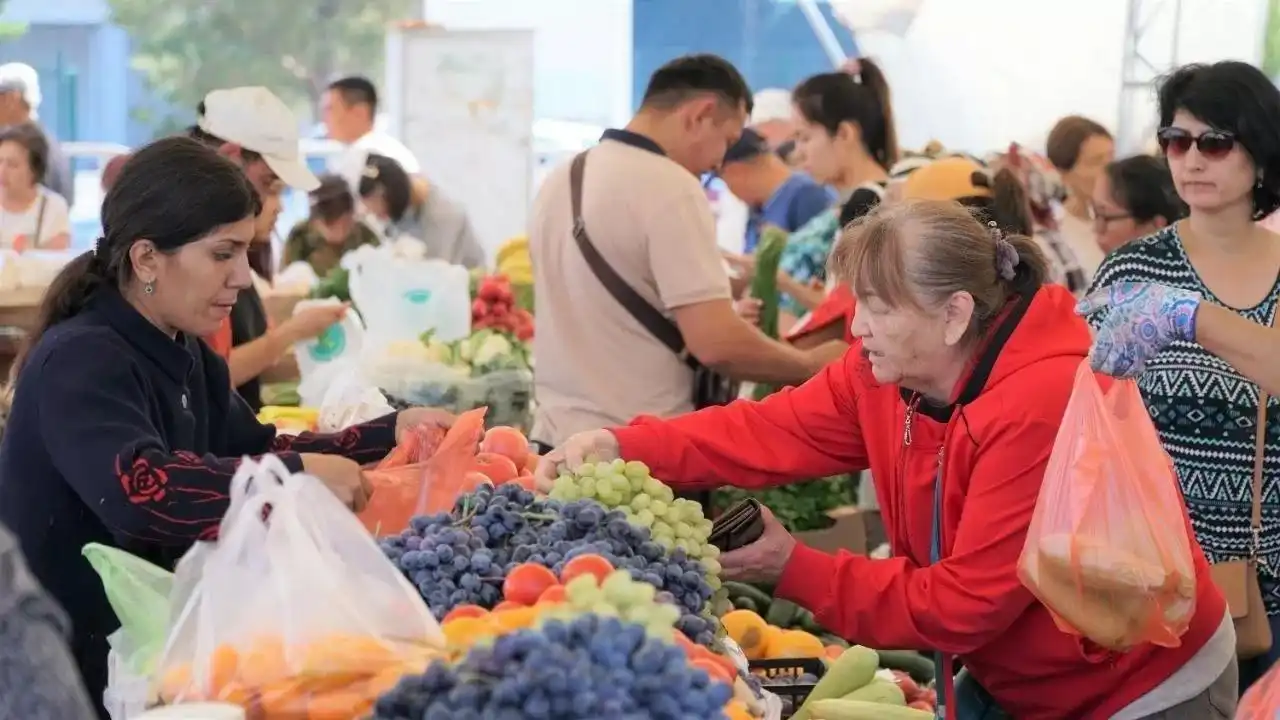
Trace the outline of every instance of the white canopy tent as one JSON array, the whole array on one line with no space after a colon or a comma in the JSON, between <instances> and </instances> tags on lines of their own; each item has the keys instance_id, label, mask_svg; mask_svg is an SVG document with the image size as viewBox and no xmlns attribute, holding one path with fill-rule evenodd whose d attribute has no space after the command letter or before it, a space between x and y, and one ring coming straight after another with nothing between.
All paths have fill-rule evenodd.
<instances>
[{"instance_id":1,"label":"white canopy tent","mask_svg":"<svg viewBox=\"0 0 1280 720\"><path fill-rule=\"evenodd\" d=\"M906 147L919 146L936 137L948 146L978 151L997 148L1014 139L1038 147L1051 124L1062 115L1077 113L1093 117L1113 129L1123 153L1145 149L1155 124L1153 82L1180 63L1229 59L1259 63L1268 10L1267 0L1092 0L968 0L964 2L913 0L829 0L835 15L856 37L860 49L883 65L892 85L900 138ZM797 0L835 67L845 60L834 35L845 30L830 27L814 0Z\"/></svg>"}]
</instances>

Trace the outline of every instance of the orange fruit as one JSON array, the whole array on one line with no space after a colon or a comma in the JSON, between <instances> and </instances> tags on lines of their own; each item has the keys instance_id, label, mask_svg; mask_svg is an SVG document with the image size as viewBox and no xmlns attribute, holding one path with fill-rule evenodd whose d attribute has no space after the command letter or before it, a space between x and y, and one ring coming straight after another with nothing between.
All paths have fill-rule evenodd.
<instances>
[{"instance_id":1,"label":"orange fruit","mask_svg":"<svg viewBox=\"0 0 1280 720\"><path fill-rule=\"evenodd\" d=\"M455 607L448 613L444 617L443 622L448 622L452 619L463 617L483 617L489 612L478 605L470 604L463 604Z\"/></svg>"},{"instance_id":2,"label":"orange fruit","mask_svg":"<svg viewBox=\"0 0 1280 720\"><path fill-rule=\"evenodd\" d=\"M286 679L290 674L283 637L275 635L265 635L256 639L244 652L238 667L238 678L247 685L258 686Z\"/></svg>"},{"instance_id":3,"label":"orange fruit","mask_svg":"<svg viewBox=\"0 0 1280 720\"><path fill-rule=\"evenodd\" d=\"M221 695L223 689L235 681L238 672L239 660L239 654L235 647L228 644L224 644L216 647L208 659L209 680L207 689L211 697L217 697Z\"/></svg>"}]
</instances>

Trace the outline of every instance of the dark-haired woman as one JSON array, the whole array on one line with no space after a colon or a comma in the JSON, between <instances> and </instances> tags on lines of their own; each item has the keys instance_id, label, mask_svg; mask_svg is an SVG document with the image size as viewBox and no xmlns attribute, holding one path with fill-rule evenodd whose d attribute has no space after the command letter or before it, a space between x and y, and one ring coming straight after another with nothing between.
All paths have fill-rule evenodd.
<instances>
[{"instance_id":1,"label":"dark-haired woman","mask_svg":"<svg viewBox=\"0 0 1280 720\"><path fill-rule=\"evenodd\" d=\"M816 307L823 299L827 259L839 231L842 209L847 217L857 218L874 208L883 198L889 169L898 159L898 148L888 85L880 68L870 59L862 59L847 72L826 73L810 77L798 85L791 94L795 116L797 152L802 156L802 168L818 182L836 189L839 202L792 234L782 256L780 281L784 310L797 317Z\"/></svg>"},{"instance_id":2,"label":"dark-haired woman","mask_svg":"<svg viewBox=\"0 0 1280 720\"><path fill-rule=\"evenodd\" d=\"M1109 253L1131 241L1150 235L1175 222L1187 213L1177 194L1165 158L1148 155L1138 155L1110 163L1094 185L1092 204L1093 221L1097 244L1104 252Z\"/></svg>"},{"instance_id":3,"label":"dark-haired woman","mask_svg":"<svg viewBox=\"0 0 1280 720\"><path fill-rule=\"evenodd\" d=\"M1055 208L1055 221L1061 237L1071 249L1085 274L1087 280L1091 280L1106 253L1095 242L1092 211L1090 203L1094 188L1105 167L1114 157L1114 141L1107 129L1095 121L1079 115L1072 115L1060 119L1051 130L1046 141L1045 155L1061 176L1067 194L1060 206Z\"/></svg>"},{"instance_id":4,"label":"dark-haired woman","mask_svg":"<svg viewBox=\"0 0 1280 720\"><path fill-rule=\"evenodd\" d=\"M486 261L485 252L476 235L464 208L449 198L438 188L423 181L415 188L413 181L394 159L377 154L369 154L358 189L368 217L383 233L384 239L393 240L401 234L419 239L425 244L427 257L440 259L470 268L483 267Z\"/></svg>"},{"instance_id":5,"label":"dark-haired woman","mask_svg":"<svg viewBox=\"0 0 1280 720\"><path fill-rule=\"evenodd\" d=\"M232 387L226 364L200 340L226 318L240 291L251 283L246 251L253 239L259 200L245 176L233 163L190 138L168 138L138 150L125 165L102 207L103 236L93 249L68 264L46 292L38 326L16 363L11 419L0 447L0 519L19 539L34 574L67 611L74 627L73 650L91 695L99 701L106 682L107 635L119 626L95 574L79 553L87 542L117 546L163 566L171 566L196 540L213 538L227 506L228 483L242 457L274 452L295 472L308 471L353 509L364 505L369 491L359 465L385 456L404 427L422 422L450 423L448 414L415 408L332 435L277 436L273 426L260 424Z\"/></svg>"},{"instance_id":6,"label":"dark-haired woman","mask_svg":"<svg viewBox=\"0 0 1280 720\"><path fill-rule=\"evenodd\" d=\"M1220 305L1260 325L1274 324L1280 293L1280 238L1254 222L1280 207L1280 93L1265 74L1247 63L1229 61L1181 68L1164 81L1159 92L1160 129L1157 133L1179 195L1190 209L1188 218L1114 251L1100 268L1091 297L1112 296L1116 304L1093 315L1091 320L1100 330L1093 358L1101 369L1126 375L1142 363L1138 384L1164 445L1173 460L1198 540L1213 563L1257 557L1262 595L1275 637L1280 638L1280 502L1280 413L1274 400L1260 413L1258 388L1236 368L1194 341L1194 304ZM1280 646L1241 665L1241 684L1245 687L1280 656ZM1253 547L1251 524L1255 462L1262 473L1260 546ZM1140 327L1141 344L1115 338L1115 325ZM1156 342L1162 324L1178 328L1156 353L1141 349ZM1149 304L1156 293L1140 291L1147 284L1161 284L1169 308ZM1153 313L1168 312L1167 322L1156 322ZM1261 458L1254 446L1261 439Z\"/></svg>"},{"instance_id":7,"label":"dark-haired woman","mask_svg":"<svg viewBox=\"0 0 1280 720\"><path fill-rule=\"evenodd\" d=\"M47 140L39 128L29 122L0 131L0 246L20 251L28 249L58 250L67 248L70 243L69 205L64 198L40 184L48 165L50 151Z\"/></svg>"},{"instance_id":8,"label":"dark-haired woman","mask_svg":"<svg viewBox=\"0 0 1280 720\"><path fill-rule=\"evenodd\" d=\"M320 187L310 193L310 217L296 224L287 237L283 250L281 265L286 266L295 262L307 262L319 277L323 277L338 265L343 255L363 245L379 243L378 233L357 218L355 198L347 182L338 175L327 175L320 178Z\"/></svg>"}]
</instances>

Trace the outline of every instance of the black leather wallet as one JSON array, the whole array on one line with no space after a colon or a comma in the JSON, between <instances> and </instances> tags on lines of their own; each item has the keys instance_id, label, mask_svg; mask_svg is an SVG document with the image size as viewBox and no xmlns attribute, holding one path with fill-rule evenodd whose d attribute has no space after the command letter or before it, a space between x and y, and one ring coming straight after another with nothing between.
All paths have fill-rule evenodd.
<instances>
[{"instance_id":1,"label":"black leather wallet","mask_svg":"<svg viewBox=\"0 0 1280 720\"><path fill-rule=\"evenodd\" d=\"M764 526L760 503L753 498L748 498L735 504L714 521L708 542L725 552L749 545L759 539L764 531Z\"/></svg>"}]
</instances>

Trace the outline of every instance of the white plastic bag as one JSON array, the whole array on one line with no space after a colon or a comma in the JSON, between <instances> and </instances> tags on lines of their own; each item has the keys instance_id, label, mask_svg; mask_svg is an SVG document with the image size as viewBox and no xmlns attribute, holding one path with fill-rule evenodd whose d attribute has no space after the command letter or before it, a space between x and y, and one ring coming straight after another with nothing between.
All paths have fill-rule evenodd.
<instances>
[{"instance_id":1,"label":"white plastic bag","mask_svg":"<svg viewBox=\"0 0 1280 720\"><path fill-rule=\"evenodd\" d=\"M271 709L269 715L309 717L365 717L376 699L405 674L420 672L443 653L444 636L416 590L386 558L365 528L318 480L304 474L292 475L279 459L268 454L258 464L246 458L231 483L231 505L221 524L218 545L204 551L203 562L183 563L200 573L176 614L155 681L162 703L222 701L249 707Z\"/></svg>"},{"instance_id":2,"label":"white plastic bag","mask_svg":"<svg viewBox=\"0 0 1280 720\"><path fill-rule=\"evenodd\" d=\"M320 404L318 431L324 433L338 432L354 425L373 420L396 411L388 403L386 397L363 377L353 365L345 365L343 371L331 380Z\"/></svg>"},{"instance_id":3,"label":"white plastic bag","mask_svg":"<svg viewBox=\"0 0 1280 720\"><path fill-rule=\"evenodd\" d=\"M329 327L319 336L294 345L294 354L299 370L300 382L304 382L320 373L325 367L344 362L353 363L360 355L364 346L365 328L357 313L348 311L342 321ZM342 304L337 298L298 301L293 310L294 315L315 307L332 306Z\"/></svg>"},{"instance_id":4,"label":"white plastic bag","mask_svg":"<svg viewBox=\"0 0 1280 720\"><path fill-rule=\"evenodd\" d=\"M111 648L107 656L108 672L108 682L103 694L104 706L112 720L131 720L145 712L150 699L149 679L135 671L125 659L136 651L129 647L127 639L120 630L107 637Z\"/></svg>"},{"instance_id":5,"label":"white plastic bag","mask_svg":"<svg viewBox=\"0 0 1280 720\"><path fill-rule=\"evenodd\" d=\"M349 270L349 295L364 319L367 335L373 344L380 347L399 341L417 341L423 333L430 330L441 340L449 341L469 336L471 328L470 276L466 268L435 259L412 259L401 257L390 245L372 246L365 245L343 256L342 265Z\"/></svg>"}]
</instances>

